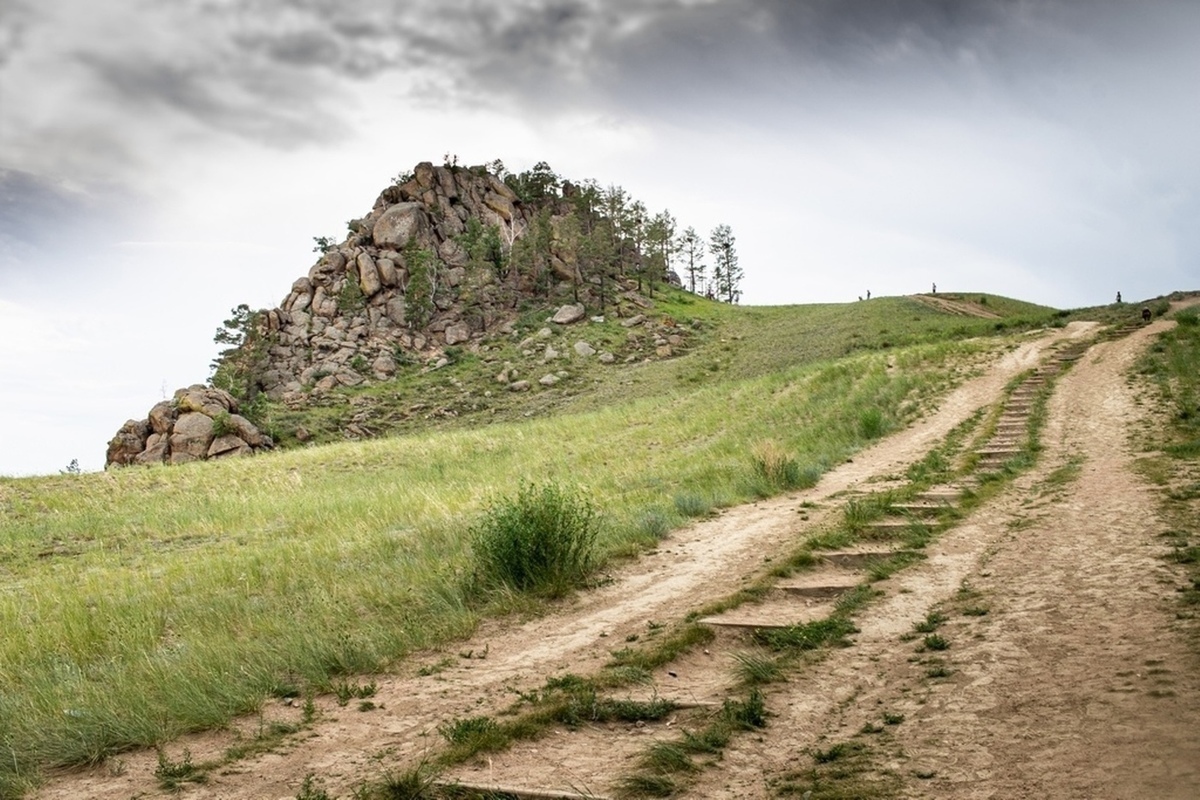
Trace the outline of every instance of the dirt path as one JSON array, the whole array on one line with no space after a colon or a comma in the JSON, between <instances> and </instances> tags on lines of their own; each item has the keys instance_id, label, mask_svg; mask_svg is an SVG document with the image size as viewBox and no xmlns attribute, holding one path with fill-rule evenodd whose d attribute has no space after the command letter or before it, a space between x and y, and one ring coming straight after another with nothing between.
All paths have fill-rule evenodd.
<instances>
[{"instance_id":1,"label":"dirt path","mask_svg":"<svg viewBox=\"0 0 1200 800\"><path fill-rule=\"evenodd\" d=\"M995 400L1012 377L1035 366L1054 343L1091 334L1095 325L1077 324L1030 339L951 394L934 413L827 474L815 489L735 509L675 533L658 551L622 568L607 587L577 597L555 614L523 624L490 623L448 654L431 654L409 674L379 679L374 711L364 712L323 699L315 728L280 750L240 762L203 784L184 788L183 797L294 799L306 774L317 774L330 795L348 796L357 784L418 761L438 745L437 725L451 718L496 713L513 702L513 689L530 690L561 671L587 673L600 668L628 637L644 634L650 621L666 622L734 590L762 570L764 560L789 550L804 533L823 522L823 511L800 513L802 501L818 502L919 459L959 422ZM999 542L1006 534L1003 511L993 524L976 518L942 539L923 567L905 572L888 591L889 598L862 622L857 644L771 700L776 717L764 742L739 741L717 769L698 783L694 797L761 797L772 775L788 770L804 747L831 729L833 710L849 691L862 695L861 684L885 693L895 676L869 659L896 648L897 637L932 604L949 596L980 563L980 541ZM619 741L603 740L595 730L561 735L517 748L475 768L495 780L518 775L524 784L608 788L604 780L656 731L633 730ZM170 796L156 787L156 754L140 751L96 769L56 776L34 796L41 798L114 798ZM704 663L708 653L696 653L676 673L696 680L672 684L662 675L663 689L701 699L716 695L727 664ZM231 733L191 737L167 748L173 758L187 749L197 763L220 753L232 742ZM264 712L264 719L298 719L300 709L273 703ZM1132 556L1128 563L1130 586L1144 586L1149 572ZM938 769L950 797L965 780ZM1109 413L1107 391L1087 414ZM923 737L910 745L914 754L940 739ZM256 718L238 723L248 733L263 722ZM1098 635L1095 628L1079 628L1079 638ZM1200 694L1180 685L1179 695L1194 698ZM1151 551L1144 544L1141 557L1153 564ZM940 763L937 751L929 750L928 761ZM987 624L1006 618L998 612ZM1171 673L1183 682L1184 671Z\"/></svg>"},{"instance_id":2,"label":"dirt path","mask_svg":"<svg viewBox=\"0 0 1200 800\"><path fill-rule=\"evenodd\" d=\"M927 562L890 580L886 600L863 616L855 647L837 653L772 698L772 733L761 742L745 737L688 797L766 798L789 781L800 795L814 773L813 752L844 742L860 742L874 751L874 776L913 798L1200 798L1200 655L1174 630L1174 582L1164 561L1153 497L1130 467L1134 455L1126 438L1137 411L1124 375L1138 352L1165 323L1157 323L1125 339L1096 346L1061 379L1050 404L1044 451L1038 467L935 544ZM935 656L904 635L933 608L950 617L937 631L951 646Z\"/></svg>"}]
</instances>

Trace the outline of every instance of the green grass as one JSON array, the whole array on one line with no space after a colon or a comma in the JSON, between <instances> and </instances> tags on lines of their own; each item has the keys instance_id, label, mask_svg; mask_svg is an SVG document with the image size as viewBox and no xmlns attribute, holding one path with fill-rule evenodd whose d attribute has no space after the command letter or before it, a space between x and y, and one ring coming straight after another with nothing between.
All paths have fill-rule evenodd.
<instances>
[{"instance_id":1,"label":"green grass","mask_svg":"<svg viewBox=\"0 0 1200 800\"><path fill-rule=\"evenodd\" d=\"M591 572L595 561L595 543L598 532L595 506L586 496L551 483L538 486L531 484L521 485L514 497L504 497L493 500L471 532L474 555L479 579L484 586L500 584L517 590L558 597L583 584Z\"/></svg>"},{"instance_id":2,"label":"green grass","mask_svg":"<svg viewBox=\"0 0 1200 800\"><path fill-rule=\"evenodd\" d=\"M959 342L956 337L987 332L986 325L938 314L901 297L850 306L736 309L672 295L661 310L694 329L695 348L682 358L623 367L590 364L576 373L588 390L524 398L528 419L501 403L483 428L466 415L437 429L381 428L414 431L400 437L281 451L251 459L93 474L0 480L0 715L0 797L20 796L47 767L94 763L122 750L165 743L186 732L221 727L236 715L254 712L285 683L300 691L333 691L342 677L387 671L409 653L469 634L481 615L513 606L481 603L472 578L479 566L468 532L486 518L490 499L519 496L523 484L575 486L598 509L593 566L653 544L688 518L763 495L764 477L755 465L755 444L770 440L788 462L767 492L809 483L884 432L903 426L962 377L953 367L997 345L990 341ZM433 381L491 379L487 359L512 353L500 350L465 355L449 368L369 389L393 409ZM694 637L687 627L644 649L617 656L616 666L648 670ZM348 397L339 394L313 413L344 413Z\"/></svg>"}]
</instances>

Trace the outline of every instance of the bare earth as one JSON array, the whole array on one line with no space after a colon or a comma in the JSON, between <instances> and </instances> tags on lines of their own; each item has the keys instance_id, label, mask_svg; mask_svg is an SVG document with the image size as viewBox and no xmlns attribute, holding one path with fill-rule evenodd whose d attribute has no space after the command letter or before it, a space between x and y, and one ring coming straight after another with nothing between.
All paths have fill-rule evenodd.
<instances>
[{"instance_id":1,"label":"bare earth","mask_svg":"<svg viewBox=\"0 0 1200 800\"><path fill-rule=\"evenodd\" d=\"M1164 322L1157 322L1121 340L1096 345L1057 382L1038 466L928 548L928 559L880 584L886 595L857 616L855 646L841 650L768 692L769 725L762 733L735 738L719 763L702 774L685 796L701 798L767 798L783 776L812 764L810 749L845 740L886 712L905 715L890 731L880 768L898 777L907 796L966 798L1200 798L1200 653L1175 626L1172 575L1163 560L1154 498L1130 466L1135 455L1127 438L1140 411L1123 374ZM533 690L554 674L595 672L630 638L726 595L762 572L765 560L787 552L838 509L831 496L894 473L920 458L957 424L996 399L1012 377L1037 365L1055 341L1090 335L1096 326L1078 324L1032 338L969 380L924 419L829 473L815 489L735 509L677 532L656 551L620 568L606 587L583 594L551 615L525 623L491 623L448 653L428 653L406 674L378 678L377 709L365 713L321 698L316 726L275 752L244 761L181 794L199 798L295 798L306 774L316 774L331 796L348 796L356 785L415 764L442 744L436 726L453 718L497 713L514 702L513 689ZM469 782L612 794L612 781L629 771L648 743L678 733L678 719L663 723L564 730L463 767L449 777ZM94 769L53 776L37 798L167 797L154 780L155 753L140 751ZM731 655L740 648L736 634L723 633L707 648L679 660L656 675L658 694L683 700L718 701L733 683ZM901 637L932 608L948 608L965 584L989 613L981 617L952 613L940 632L952 645L941 654L949 677L929 680L927 659ZM187 748L197 763L224 751L232 732L191 737L167 749L174 758ZM268 719L298 719L299 709L272 702L263 715ZM1078 475L1068 482L1049 480L1061 466L1078 463ZM260 723L256 717L237 726L248 734ZM420 665L439 667L419 676Z\"/></svg>"}]
</instances>

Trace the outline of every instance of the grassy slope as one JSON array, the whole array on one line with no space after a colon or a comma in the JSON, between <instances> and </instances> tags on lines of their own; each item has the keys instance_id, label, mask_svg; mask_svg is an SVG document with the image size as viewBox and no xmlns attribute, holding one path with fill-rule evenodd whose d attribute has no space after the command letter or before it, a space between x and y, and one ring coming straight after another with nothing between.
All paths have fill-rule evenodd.
<instances>
[{"instance_id":1,"label":"grassy slope","mask_svg":"<svg viewBox=\"0 0 1200 800\"><path fill-rule=\"evenodd\" d=\"M392 438L291 450L249 460L30 479L0 479L0 666L0 797L15 795L47 765L88 762L125 747L164 741L186 730L218 725L287 684L327 687L335 675L383 669L412 650L467 633L485 610L461 578L472 569L464 532L489 495L512 493L522 480L554 480L584 488L606 512L601 544L609 555L634 551L683 519L678 511L729 504L777 491L751 469L754 445L773 440L812 476L843 459L872 438L909 421L922 404L950 386L963 359L1001 342L965 338L996 331L996 321L947 316L903 298L883 298L851 305L737 309L673 294L657 310L700 333L684 358L616 366L572 362L569 386L514 398L497 396L497 411L450 418L442 426ZM401 404L439 394L458 403L472 382L488 383L498 361L522 357L504 342L482 357L466 357L452 367L361 392ZM1024 308L1022 313L1050 318L1052 311Z\"/></svg>"}]
</instances>

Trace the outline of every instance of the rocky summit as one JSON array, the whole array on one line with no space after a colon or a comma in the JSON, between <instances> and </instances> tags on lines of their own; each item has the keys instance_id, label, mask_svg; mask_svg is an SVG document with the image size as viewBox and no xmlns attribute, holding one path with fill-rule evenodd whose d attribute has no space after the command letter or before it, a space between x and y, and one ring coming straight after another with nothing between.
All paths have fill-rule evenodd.
<instances>
[{"instance_id":1,"label":"rocky summit","mask_svg":"<svg viewBox=\"0 0 1200 800\"><path fill-rule=\"evenodd\" d=\"M565 183L561 196L542 198L542 202L522 201L508 184L481 168L438 167L426 162L418 165L410 177L383 190L369 215L349 223L351 234L339 245L329 246L305 276L297 279L279 307L266 312L264 321L270 344L259 388L274 400L301 403L308 393L392 378L399 362L427 359L447 347L465 346L514 319L519 298L570 294L594 299L596 289L581 272L575 249L563 222L571 208L572 186ZM538 233L542 237L541 252L532 254L530 268L499 269L484 256L472 257L480 236L492 236L496 247L509 251L519 241ZM583 307L572 303L571 318L554 320L567 325L584 317Z\"/></svg>"},{"instance_id":2,"label":"rocky summit","mask_svg":"<svg viewBox=\"0 0 1200 800\"><path fill-rule=\"evenodd\" d=\"M278 307L256 311L240 305L215 340L229 346L214 363L213 389L194 386L155 406L147 419L127 421L109 445L107 465L177 463L271 448L271 440L251 425L258 399L299 410L335 390L391 380L405 367L421 364L433 369L454 359L455 351L479 352L495 337L515 337L522 313L535 312L556 327L582 326L609 318L644 331L655 344L650 355L641 351L642 335L630 334L630 353L619 353L623 361L671 357L684 349L684 332L646 317L656 284L680 282L669 267L675 222L666 212L649 225L643 205L628 205L624 191L612 186L606 196L592 181L578 186L562 180L543 164L522 175L423 162L382 190L367 216L349 221L343 242L316 236L318 257L305 276L296 279ZM548 375L534 384L516 377L516 367L506 367L508 389L518 391L554 386L562 376ZM610 365L619 356L581 341L571 352ZM368 435L348 426L346 436Z\"/></svg>"}]
</instances>

